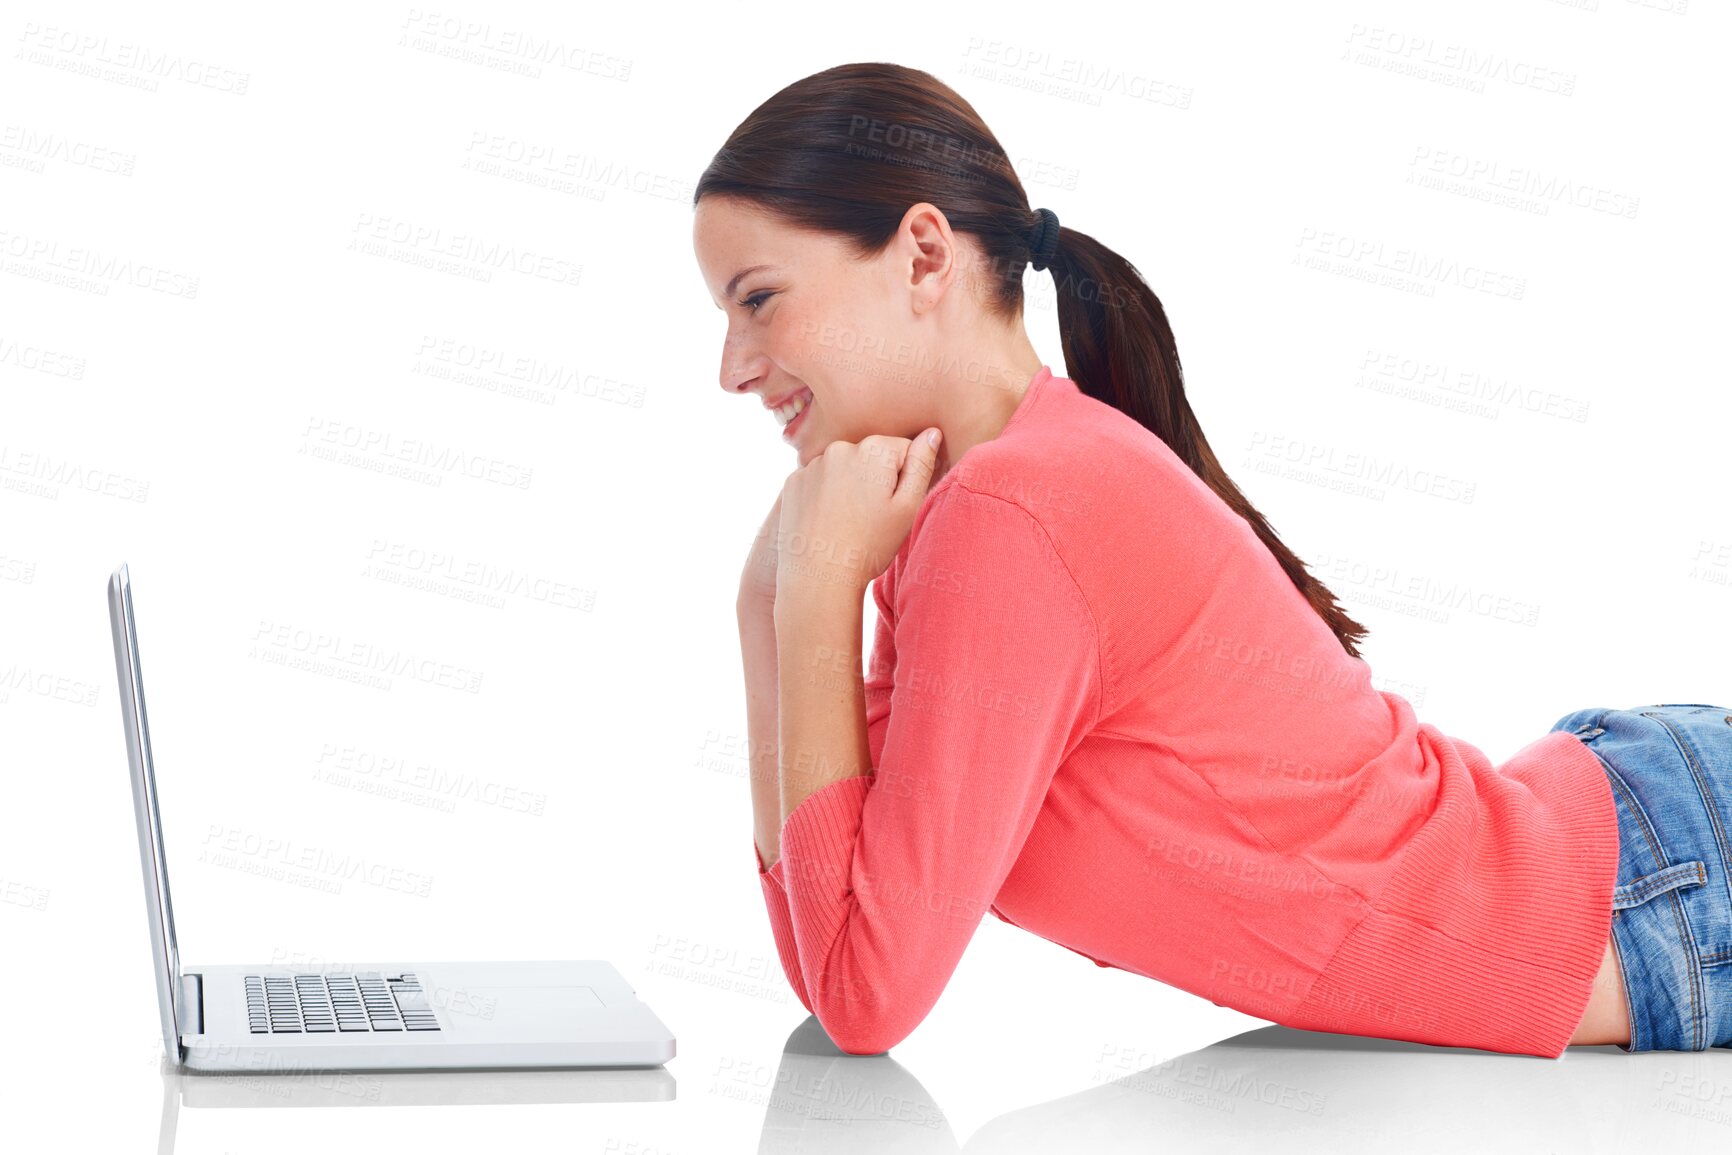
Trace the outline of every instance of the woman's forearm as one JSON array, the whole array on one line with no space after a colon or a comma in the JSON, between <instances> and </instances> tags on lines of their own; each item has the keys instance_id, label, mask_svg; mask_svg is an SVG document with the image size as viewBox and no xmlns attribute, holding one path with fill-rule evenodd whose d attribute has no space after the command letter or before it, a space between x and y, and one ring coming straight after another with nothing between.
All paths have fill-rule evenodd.
<instances>
[{"instance_id":1,"label":"woman's forearm","mask_svg":"<svg viewBox=\"0 0 1732 1155\"><path fill-rule=\"evenodd\" d=\"M748 599L737 606L745 684L754 840L765 867L773 866L778 857L781 810L778 764L778 661L772 602Z\"/></svg>"},{"instance_id":2,"label":"woman's forearm","mask_svg":"<svg viewBox=\"0 0 1732 1155\"><path fill-rule=\"evenodd\" d=\"M872 774L861 664L864 589L785 580L778 585L774 622L779 675L777 682L778 759L781 815L784 821L810 794L845 778Z\"/></svg>"}]
</instances>

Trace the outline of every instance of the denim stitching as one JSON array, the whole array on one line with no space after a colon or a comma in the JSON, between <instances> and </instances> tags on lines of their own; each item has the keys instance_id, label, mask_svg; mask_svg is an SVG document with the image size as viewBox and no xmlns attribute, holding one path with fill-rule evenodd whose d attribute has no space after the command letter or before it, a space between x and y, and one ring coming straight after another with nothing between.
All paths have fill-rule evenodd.
<instances>
[{"instance_id":1,"label":"denim stitching","mask_svg":"<svg viewBox=\"0 0 1732 1155\"><path fill-rule=\"evenodd\" d=\"M1700 958L1677 892L1670 891L1670 902L1680 941L1686 948L1690 964L1687 969L1690 988L1693 1049L1702 1050L1700 1042L1704 1029L1703 1018L1705 1013L1701 989ZM1626 803L1659 869L1664 869L1672 866L1659 843L1649 818L1622 778L1609 763L1604 763L1615 784L1624 795Z\"/></svg>"},{"instance_id":2,"label":"denim stitching","mask_svg":"<svg viewBox=\"0 0 1732 1155\"><path fill-rule=\"evenodd\" d=\"M1698 1051L1705 1049L1706 1008L1701 985L1703 978L1700 967L1700 959L1678 891L1669 892L1670 903L1681 939L1686 946L1691 957L1688 968L1691 990L1692 1012L1692 1049Z\"/></svg>"},{"instance_id":3,"label":"denim stitching","mask_svg":"<svg viewBox=\"0 0 1732 1155\"><path fill-rule=\"evenodd\" d=\"M1664 857L1657 852L1652 833L1646 817L1621 777L1608 761L1602 760L1615 793L1623 795L1630 813L1637 823L1639 833L1648 844L1651 856L1658 862L1662 862ZM1631 1032L1630 1047L1632 1051L1642 1050L1638 1025L1639 1017L1634 1010L1637 1001L1631 998L1630 1028ZM1627 986L1628 972L1624 971Z\"/></svg>"},{"instance_id":4,"label":"denim stitching","mask_svg":"<svg viewBox=\"0 0 1732 1155\"><path fill-rule=\"evenodd\" d=\"M1626 885L1616 888L1620 897L1632 900L1624 905L1639 905L1668 890L1682 889L1705 884L1707 876L1704 865L1699 859L1664 868ZM1681 870L1681 868L1695 867L1693 871ZM1690 873L1695 876L1693 880L1689 880Z\"/></svg>"},{"instance_id":5,"label":"denim stitching","mask_svg":"<svg viewBox=\"0 0 1732 1155\"><path fill-rule=\"evenodd\" d=\"M1724 864L1732 861L1732 850L1729 850L1727 832L1721 820L1721 814L1718 803L1702 769L1693 744L1685 742L1680 734L1662 718L1654 717L1668 730L1687 763L1700 794ZM1732 960L1732 947L1709 955L1700 956L1704 965L1713 965ZM1732 889L1727 896L1732 901Z\"/></svg>"},{"instance_id":6,"label":"denim stitching","mask_svg":"<svg viewBox=\"0 0 1732 1155\"><path fill-rule=\"evenodd\" d=\"M1682 942L1688 954L1692 1009L1692 1049L1698 1051L1705 1049L1706 1011L1701 985L1705 978L1701 971L1701 956L1678 892L1673 890L1670 903ZM1659 724L1671 738L1684 757L1694 777L1697 771L1692 759L1683 751L1671 726L1651 711L1643 711L1641 715Z\"/></svg>"},{"instance_id":7,"label":"denim stitching","mask_svg":"<svg viewBox=\"0 0 1732 1155\"><path fill-rule=\"evenodd\" d=\"M1602 763L1605 767L1613 783L1624 796L1627 807L1635 820L1657 870L1663 869L1671 865L1658 841L1649 819L1620 774L1610 764L1602 759Z\"/></svg>"}]
</instances>

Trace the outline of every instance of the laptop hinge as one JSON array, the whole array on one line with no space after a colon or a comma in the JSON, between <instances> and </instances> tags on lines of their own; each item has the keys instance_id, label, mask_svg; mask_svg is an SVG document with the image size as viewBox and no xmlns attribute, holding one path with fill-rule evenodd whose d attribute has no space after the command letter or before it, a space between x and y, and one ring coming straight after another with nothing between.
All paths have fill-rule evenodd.
<instances>
[{"instance_id":1,"label":"laptop hinge","mask_svg":"<svg viewBox=\"0 0 1732 1155\"><path fill-rule=\"evenodd\" d=\"M195 973L181 975L178 1001L179 1029L182 1034L203 1034L202 976Z\"/></svg>"}]
</instances>

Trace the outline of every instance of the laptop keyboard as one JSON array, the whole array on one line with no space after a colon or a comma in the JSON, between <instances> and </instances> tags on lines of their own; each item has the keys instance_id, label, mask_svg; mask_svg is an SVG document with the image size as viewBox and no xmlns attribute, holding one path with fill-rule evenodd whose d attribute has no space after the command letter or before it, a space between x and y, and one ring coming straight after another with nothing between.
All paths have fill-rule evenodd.
<instances>
[{"instance_id":1,"label":"laptop keyboard","mask_svg":"<svg viewBox=\"0 0 1732 1155\"><path fill-rule=\"evenodd\" d=\"M408 972L390 979L375 971L356 974L245 975L244 984L250 1033L332 1033L440 1030L437 1020L416 975Z\"/></svg>"}]
</instances>

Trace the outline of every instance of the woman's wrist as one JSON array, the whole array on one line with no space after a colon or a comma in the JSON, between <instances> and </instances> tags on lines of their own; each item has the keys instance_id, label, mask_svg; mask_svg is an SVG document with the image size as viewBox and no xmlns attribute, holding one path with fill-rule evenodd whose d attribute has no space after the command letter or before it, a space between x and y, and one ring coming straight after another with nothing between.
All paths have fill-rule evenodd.
<instances>
[{"instance_id":1,"label":"woman's wrist","mask_svg":"<svg viewBox=\"0 0 1732 1155\"><path fill-rule=\"evenodd\" d=\"M774 599L755 591L749 592L742 590L736 599L736 614L741 628L767 628L773 630L774 624Z\"/></svg>"},{"instance_id":2,"label":"woman's wrist","mask_svg":"<svg viewBox=\"0 0 1732 1155\"><path fill-rule=\"evenodd\" d=\"M779 659L777 652L773 601L756 591L742 591L736 603L747 708L748 765L753 809L754 839L761 859L772 866L779 856L780 803L777 708Z\"/></svg>"}]
</instances>

